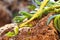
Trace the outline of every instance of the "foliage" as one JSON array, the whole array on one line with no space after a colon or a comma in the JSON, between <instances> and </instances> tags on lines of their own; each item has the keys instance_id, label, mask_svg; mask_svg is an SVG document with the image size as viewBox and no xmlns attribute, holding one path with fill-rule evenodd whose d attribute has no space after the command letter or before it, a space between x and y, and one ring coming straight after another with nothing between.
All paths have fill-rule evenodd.
<instances>
[{"instance_id":1,"label":"foliage","mask_svg":"<svg viewBox=\"0 0 60 40\"><path fill-rule=\"evenodd\" d=\"M25 26L27 24L33 20L37 18L42 18L43 13L44 14L49 14L47 13L52 12L59 13L60 11L60 1L59 0L56 2L53 0L53 2L50 0L45 0L41 2L40 2L37 0L34 1L36 2L39 7L40 4L40 8L37 9L39 10L34 10L35 8L36 7L32 5L28 7L32 10L36 12L34 14L30 14L30 13L23 11L18 13L22 15L20 16L16 16L13 20L18 23L22 22L25 18L26 18L30 19L25 22L19 25L20 28L21 28ZM56 29L60 32L60 15L54 15L50 17L49 17L47 22L47 26L54 17L54 25ZM14 31L15 32L9 32L8 31L7 36L11 37L17 35L19 30L18 31L19 28L15 28Z\"/></svg>"},{"instance_id":2,"label":"foliage","mask_svg":"<svg viewBox=\"0 0 60 40\"><path fill-rule=\"evenodd\" d=\"M15 27L13 32L9 32L6 34L8 37L12 37L17 35L19 31L19 28L17 27Z\"/></svg>"},{"instance_id":3,"label":"foliage","mask_svg":"<svg viewBox=\"0 0 60 40\"><path fill-rule=\"evenodd\" d=\"M33 10L37 7L34 5L29 5L28 8L29 10Z\"/></svg>"},{"instance_id":4,"label":"foliage","mask_svg":"<svg viewBox=\"0 0 60 40\"><path fill-rule=\"evenodd\" d=\"M54 26L60 33L60 14L55 14L57 15L53 15L48 18L47 25L49 24L52 19L54 19Z\"/></svg>"}]
</instances>

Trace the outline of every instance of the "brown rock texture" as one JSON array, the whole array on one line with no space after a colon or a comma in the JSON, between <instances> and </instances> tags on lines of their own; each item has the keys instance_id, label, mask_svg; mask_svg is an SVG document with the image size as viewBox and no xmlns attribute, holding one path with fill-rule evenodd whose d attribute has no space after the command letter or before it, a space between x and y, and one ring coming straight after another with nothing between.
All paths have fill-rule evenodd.
<instances>
[{"instance_id":1,"label":"brown rock texture","mask_svg":"<svg viewBox=\"0 0 60 40\"><path fill-rule=\"evenodd\" d=\"M0 40L58 40L58 34L53 25L53 21L50 21L52 22L48 25L46 25L47 20L50 15L49 13L48 15L44 17L40 20L39 19L38 23L35 23L37 24L33 27L31 28L25 27L27 28L21 28L23 29L19 28L22 30L20 30L18 35L15 36L10 38L5 35L5 34L1 36L0 35ZM11 28L11 30L12 30L12 29Z\"/></svg>"}]
</instances>

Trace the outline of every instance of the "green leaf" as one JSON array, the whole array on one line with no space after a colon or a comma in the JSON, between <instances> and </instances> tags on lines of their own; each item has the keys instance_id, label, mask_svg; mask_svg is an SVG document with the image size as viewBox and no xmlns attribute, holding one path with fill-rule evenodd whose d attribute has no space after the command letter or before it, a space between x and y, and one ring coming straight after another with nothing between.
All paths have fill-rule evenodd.
<instances>
[{"instance_id":1,"label":"green leaf","mask_svg":"<svg viewBox=\"0 0 60 40\"><path fill-rule=\"evenodd\" d=\"M56 29L60 32L60 30L58 24L58 15L54 20L54 25Z\"/></svg>"},{"instance_id":2,"label":"green leaf","mask_svg":"<svg viewBox=\"0 0 60 40\"><path fill-rule=\"evenodd\" d=\"M9 32L6 34L8 37L12 37L15 36L14 33L15 32Z\"/></svg>"},{"instance_id":3,"label":"green leaf","mask_svg":"<svg viewBox=\"0 0 60 40\"><path fill-rule=\"evenodd\" d=\"M32 16L33 15L29 13L24 11L22 11L18 13L20 14L27 17L27 18L31 18Z\"/></svg>"},{"instance_id":4,"label":"green leaf","mask_svg":"<svg viewBox=\"0 0 60 40\"><path fill-rule=\"evenodd\" d=\"M48 2L47 6L49 7L55 5L55 2L50 2L52 1Z\"/></svg>"},{"instance_id":5,"label":"green leaf","mask_svg":"<svg viewBox=\"0 0 60 40\"><path fill-rule=\"evenodd\" d=\"M58 15L52 15L54 16L50 16L47 21L47 26L49 24L51 20L57 16Z\"/></svg>"},{"instance_id":6,"label":"green leaf","mask_svg":"<svg viewBox=\"0 0 60 40\"><path fill-rule=\"evenodd\" d=\"M58 21L57 25L58 23L58 27L60 30L60 17L59 15L58 19L57 23Z\"/></svg>"},{"instance_id":7,"label":"green leaf","mask_svg":"<svg viewBox=\"0 0 60 40\"><path fill-rule=\"evenodd\" d=\"M60 14L56 15L54 15L49 17L47 22L47 26L54 17L54 26L60 33Z\"/></svg>"},{"instance_id":8,"label":"green leaf","mask_svg":"<svg viewBox=\"0 0 60 40\"><path fill-rule=\"evenodd\" d=\"M53 18L55 18L54 21L54 25L56 29L60 32L60 14L56 15L54 15L49 17L47 22L47 26Z\"/></svg>"},{"instance_id":9,"label":"green leaf","mask_svg":"<svg viewBox=\"0 0 60 40\"><path fill-rule=\"evenodd\" d=\"M34 5L29 5L28 8L30 10L35 10L36 6Z\"/></svg>"},{"instance_id":10,"label":"green leaf","mask_svg":"<svg viewBox=\"0 0 60 40\"><path fill-rule=\"evenodd\" d=\"M38 0L35 0L35 2L39 5L42 3Z\"/></svg>"},{"instance_id":11,"label":"green leaf","mask_svg":"<svg viewBox=\"0 0 60 40\"><path fill-rule=\"evenodd\" d=\"M19 28L17 27L15 27L13 32L9 32L6 34L8 37L12 37L17 35L19 31Z\"/></svg>"},{"instance_id":12,"label":"green leaf","mask_svg":"<svg viewBox=\"0 0 60 40\"><path fill-rule=\"evenodd\" d=\"M15 27L14 30L15 35L17 35L19 31L19 28L17 27Z\"/></svg>"},{"instance_id":13,"label":"green leaf","mask_svg":"<svg viewBox=\"0 0 60 40\"><path fill-rule=\"evenodd\" d=\"M25 16L17 16L13 18L13 21L17 23L18 23L22 22L25 18L28 18Z\"/></svg>"}]
</instances>

